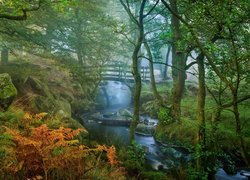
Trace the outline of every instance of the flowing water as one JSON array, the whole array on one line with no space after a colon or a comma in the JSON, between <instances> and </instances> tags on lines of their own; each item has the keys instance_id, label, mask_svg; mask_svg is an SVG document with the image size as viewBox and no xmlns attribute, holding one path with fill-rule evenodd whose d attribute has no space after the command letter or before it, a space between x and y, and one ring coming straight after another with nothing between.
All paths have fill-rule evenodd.
<instances>
[{"instance_id":1,"label":"flowing water","mask_svg":"<svg viewBox=\"0 0 250 180\"><path fill-rule=\"evenodd\" d=\"M156 142L153 136L144 136L136 134L135 138L137 143L144 147L146 151L145 157L147 162L152 168L156 170L163 169L168 169L175 166L179 165L182 161L186 161L188 158L178 151L174 149L169 147L165 147L160 144ZM126 84L119 82L112 81L102 82L99 88L99 92L97 96L97 102L103 109L97 113L104 114L116 114L121 109L127 108L131 109L131 92L129 88ZM90 133L90 138L96 140L98 143L113 144L127 147L129 144L129 127L123 126L106 125L104 124L98 123L98 121L91 121L91 116L86 117L82 118L89 121L84 121L84 125Z\"/></svg>"},{"instance_id":2,"label":"flowing water","mask_svg":"<svg viewBox=\"0 0 250 180\"><path fill-rule=\"evenodd\" d=\"M142 146L146 151L145 156L146 162L152 169L156 170L160 170L169 169L186 163L191 160L191 155L188 153L178 149L163 145L155 141L154 136L144 136L136 134L135 136L136 142ZM121 110L122 109L126 108L125 112L132 111L131 104L132 98L132 94L129 87L125 84L120 82L114 81L108 81L100 83L99 90L96 101L101 109L98 113L115 119ZM129 126L119 126L110 124L110 125L101 124L97 121L91 121L91 116L83 116L84 125L90 133L90 138L96 141L101 144L115 145L127 147L129 144ZM240 174L244 171L240 171L235 175L228 175L222 170L224 169L219 169L215 175L215 179L220 180L224 179L237 180L244 180L248 178ZM142 117L143 119L150 117ZM245 172L249 174L249 170ZM121 117L116 118L118 119Z\"/></svg>"}]
</instances>

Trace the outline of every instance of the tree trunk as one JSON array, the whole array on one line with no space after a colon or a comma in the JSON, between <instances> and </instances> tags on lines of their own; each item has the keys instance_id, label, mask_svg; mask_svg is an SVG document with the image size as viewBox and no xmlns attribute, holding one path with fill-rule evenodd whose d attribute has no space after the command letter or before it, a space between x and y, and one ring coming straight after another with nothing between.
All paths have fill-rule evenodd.
<instances>
[{"instance_id":1,"label":"tree trunk","mask_svg":"<svg viewBox=\"0 0 250 180\"><path fill-rule=\"evenodd\" d=\"M150 79L152 91L155 98L160 104L163 104L163 102L162 98L158 92L157 89L155 80L154 71L153 57L149 46L147 42L145 40L144 45L145 47L148 55L149 61L150 75Z\"/></svg>"},{"instance_id":2,"label":"tree trunk","mask_svg":"<svg viewBox=\"0 0 250 180\"><path fill-rule=\"evenodd\" d=\"M237 94L234 94L233 97L233 110L235 118L236 124L236 134L239 140L240 149L242 157L243 157L244 161L249 168L250 166L250 165L248 157L247 152L244 141L242 134L241 128L241 124L239 112L238 105L238 98Z\"/></svg>"},{"instance_id":3,"label":"tree trunk","mask_svg":"<svg viewBox=\"0 0 250 180\"><path fill-rule=\"evenodd\" d=\"M135 137L135 129L139 121L140 104L141 86L141 75L140 71L142 71L138 68L139 66L139 60L138 56L144 39L144 31L143 20L144 16L143 14L146 2L146 0L143 0L140 7L138 24L138 34L136 43L132 56L132 71L135 82L134 99L134 112L132 121L130 127L130 143L132 143L134 141Z\"/></svg>"},{"instance_id":4,"label":"tree trunk","mask_svg":"<svg viewBox=\"0 0 250 180\"><path fill-rule=\"evenodd\" d=\"M167 76L168 71L166 70L168 70L168 66L167 66L169 62L169 56L171 48L171 47L169 44L167 51L165 62L167 64L164 66L163 75L163 80L169 79L168 78L168 74Z\"/></svg>"},{"instance_id":5,"label":"tree trunk","mask_svg":"<svg viewBox=\"0 0 250 180\"><path fill-rule=\"evenodd\" d=\"M197 117L199 126L198 141L201 144L205 146L206 142L205 133L205 99L206 95L205 82L205 75L204 60L204 56L205 55L201 54L197 57L198 70L198 74L199 74L198 78L198 82L199 86L197 98L198 100Z\"/></svg>"},{"instance_id":6,"label":"tree trunk","mask_svg":"<svg viewBox=\"0 0 250 180\"><path fill-rule=\"evenodd\" d=\"M185 84L186 75L185 71L186 61L184 52L181 49L178 45L178 44L182 38L181 34L180 23L179 19L176 16L172 15L171 24L173 34L172 59L173 66L172 71L173 82L172 97L172 115L175 121L180 122L181 108L181 101L184 90ZM178 13L177 7L176 0L170 0L170 5L174 12Z\"/></svg>"},{"instance_id":7,"label":"tree trunk","mask_svg":"<svg viewBox=\"0 0 250 180\"><path fill-rule=\"evenodd\" d=\"M130 127L130 140L131 144L134 140L135 138L135 129L139 121L140 103L141 85L141 78L140 71L138 67L138 54L140 50L143 38L143 34L140 33L139 37L138 38L137 43L132 56L132 69L133 75L135 82L134 99L133 97L134 103L134 112L132 121Z\"/></svg>"},{"instance_id":8,"label":"tree trunk","mask_svg":"<svg viewBox=\"0 0 250 180\"><path fill-rule=\"evenodd\" d=\"M76 25L76 27L74 31L77 39L76 40L76 51L79 65L82 66L83 66L84 62L82 61L84 61L84 57L83 48L84 50L83 42L82 33L81 33L83 26L83 24L79 14L80 9L77 7L76 6L75 11Z\"/></svg>"},{"instance_id":9,"label":"tree trunk","mask_svg":"<svg viewBox=\"0 0 250 180\"><path fill-rule=\"evenodd\" d=\"M9 50L7 48L3 48L1 52L1 65L6 65L8 62L9 57L8 54Z\"/></svg>"},{"instance_id":10,"label":"tree trunk","mask_svg":"<svg viewBox=\"0 0 250 180\"><path fill-rule=\"evenodd\" d=\"M127 12L131 20L132 21L136 24L138 32L135 45L132 56L132 73L135 81L134 100L134 112L132 121L130 127L130 140L131 144L134 141L135 137L135 128L139 121L140 99L141 89L141 78L139 66L139 60L138 56L144 39L144 29L143 20L147 15L145 17L144 12L145 5L147 1L148 0L142 0L140 5L139 16L138 21L137 18L132 13L129 6L129 2L125 3L121 0L120 1L121 3L124 8Z\"/></svg>"},{"instance_id":11,"label":"tree trunk","mask_svg":"<svg viewBox=\"0 0 250 180\"><path fill-rule=\"evenodd\" d=\"M205 99L206 95L205 80L205 73L204 60L204 56L201 52L197 58L196 60L198 65L198 86L199 84L197 99L198 100L197 105L197 118L199 126L198 133L198 142L197 142L200 146L202 148L198 149L200 150L199 154L201 154L206 148L206 138L205 134L206 129L205 116ZM197 159L197 169L200 170L201 170L202 167L204 167L205 158L203 157L201 157Z\"/></svg>"}]
</instances>

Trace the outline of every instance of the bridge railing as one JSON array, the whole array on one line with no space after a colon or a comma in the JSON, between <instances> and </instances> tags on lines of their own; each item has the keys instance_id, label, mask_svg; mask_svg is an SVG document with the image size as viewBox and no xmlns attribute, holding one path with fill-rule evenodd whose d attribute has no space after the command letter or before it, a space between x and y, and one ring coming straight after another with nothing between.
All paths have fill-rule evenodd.
<instances>
[{"instance_id":1,"label":"bridge railing","mask_svg":"<svg viewBox=\"0 0 250 180\"><path fill-rule=\"evenodd\" d=\"M129 81L134 81L134 78L131 70L131 66L124 64L108 64L103 66L102 67L102 78L108 80ZM150 76L149 67L141 67L141 75L142 81L148 81L150 80Z\"/></svg>"},{"instance_id":2,"label":"bridge railing","mask_svg":"<svg viewBox=\"0 0 250 180\"><path fill-rule=\"evenodd\" d=\"M127 64L121 63L114 63L110 64L106 64L102 66L84 66L84 71L83 69L84 76L100 76L101 79L106 80L114 80L128 82L134 82L134 78L132 73L131 66ZM141 77L142 81L147 82L145 81L150 81L150 76L149 67L143 67L145 66L141 67Z\"/></svg>"}]
</instances>

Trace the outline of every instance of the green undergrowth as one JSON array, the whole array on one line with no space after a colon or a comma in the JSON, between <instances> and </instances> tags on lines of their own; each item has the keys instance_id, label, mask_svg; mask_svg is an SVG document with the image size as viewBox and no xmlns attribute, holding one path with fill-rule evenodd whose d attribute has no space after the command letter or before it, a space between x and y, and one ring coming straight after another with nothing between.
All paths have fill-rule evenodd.
<instances>
[{"instance_id":1,"label":"green undergrowth","mask_svg":"<svg viewBox=\"0 0 250 180\"><path fill-rule=\"evenodd\" d=\"M155 136L157 140L162 142L164 143L176 145L185 145L183 146L189 147L195 144L195 140L197 135L196 133L198 130L198 124L196 121L186 118L187 119L183 119L181 123L173 122L175 123L165 124L160 123L157 127Z\"/></svg>"}]
</instances>

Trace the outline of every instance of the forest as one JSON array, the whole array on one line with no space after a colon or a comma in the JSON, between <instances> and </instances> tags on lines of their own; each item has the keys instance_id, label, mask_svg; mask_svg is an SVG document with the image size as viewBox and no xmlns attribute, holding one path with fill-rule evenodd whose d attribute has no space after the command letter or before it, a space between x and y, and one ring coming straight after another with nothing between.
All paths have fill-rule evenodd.
<instances>
[{"instance_id":1,"label":"forest","mask_svg":"<svg viewBox=\"0 0 250 180\"><path fill-rule=\"evenodd\" d=\"M0 179L52 180L57 179L73 180L77 179L100 179L197 180L215 179L246 180L250 178L250 6L249 0L77 0L0 0Z\"/></svg>"}]
</instances>

